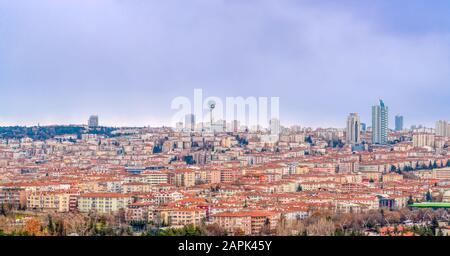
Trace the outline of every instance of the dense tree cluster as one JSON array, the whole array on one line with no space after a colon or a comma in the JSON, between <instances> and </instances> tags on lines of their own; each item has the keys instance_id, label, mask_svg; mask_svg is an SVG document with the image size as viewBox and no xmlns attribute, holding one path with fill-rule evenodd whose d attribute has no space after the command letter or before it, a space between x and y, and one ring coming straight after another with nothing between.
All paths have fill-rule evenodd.
<instances>
[{"instance_id":1,"label":"dense tree cluster","mask_svg":"<svg viewBox=\"0 0 450 256\"><path fill-rule=\"evenodd\" d=\"M20 126L0 127L0 139L19 139L28 137L34 140L45 140L53 138L57 136L69 134L76 134L79 139L83 133L94 134L105 135L109 137L113 137L119 135L111 133L118 129L110 127L98 127L93 129L89 129L82 126L75 126L40 126L28 127Z\"/></svg>"},{"instance_id":2,"label":"dense tree cluster","mask_svg":"<svg viewBox=\"0 0 450 256\"><path fill-rule=\"evenodd\" d=\"M150 236L226 236L227 232L223 228L216 224L211 224L209 225L201 225L199 226L189 225L179 228L172 228L174 227L159 229L152 229L143 235Z\"/></svg>"}]
</instances>

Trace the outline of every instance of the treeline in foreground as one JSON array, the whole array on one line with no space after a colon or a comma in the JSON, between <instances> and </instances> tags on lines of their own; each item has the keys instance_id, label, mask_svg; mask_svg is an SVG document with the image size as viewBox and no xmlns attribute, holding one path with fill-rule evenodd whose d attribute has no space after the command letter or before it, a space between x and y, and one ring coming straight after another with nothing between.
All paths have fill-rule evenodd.
<instances>
[{"instance_id":1,"label":"treeline in foreground","mask_svg":"<svg viewBox=\"0 0 450 256\"><path fill-rule=\"evenodd\" d=\"M382 210L374 210L364 213L348 213L314 212L308 218L289 220L282 216L275 229L271 229L269 225L265 225L261 228L260 235L293 236L359 236L374 235L397 236L434 236L445 235L449 225L448 212L444 209L435 210L429 209L404 209L392 211ZM94 213L86 214L75 213L57 214L45 214L25 215L19 212L10 212L0 215L0 235L7 236L133 236L212 236L243 235L243 231L235 230L231 234L216 224L189 225L179 228L158 226L153 223L126 223L123 212L112 215L98 215Z\"/></svg>"}]
</instances>

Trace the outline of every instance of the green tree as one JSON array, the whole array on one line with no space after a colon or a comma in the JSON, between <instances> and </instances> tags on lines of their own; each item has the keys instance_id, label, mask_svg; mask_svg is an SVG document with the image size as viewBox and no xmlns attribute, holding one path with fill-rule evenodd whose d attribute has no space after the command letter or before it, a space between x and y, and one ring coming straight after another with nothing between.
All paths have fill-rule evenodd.
<instances>
[{"instance_id":1,"label":"green tree","mask_svg":"<svg viewBox=\"0 0 450 256\"><path fill-rule=\"evenodd\" d=\"M338 230L337 228L334 234L334 236L345 236L346 235L345 231L341 230L343 229L338 228Z\"/></svg>"},{"instance_id":2,"label":"green tree","mask_svg":"<svg viewBox=\"0 0 450 256\"><path fill-rule=\"evenodd\" d=\"M195 226L191 224L189 225L187 225L181 228L168 228L161 230L160 230L155 234L158 236L199 236L203 235L202 230L198 227Z\"/></svg>"},{"instance_id":3,"label":"green tree","mask_svg":"<svg viewBox=\"0 0 450 256\"><path fill-rule=\"evenodd\" d=\"M66 234L66 233L63 220L58 220L55 224L56 235L59 236L65 236Z\"/></svg>"},{"instance_id":4,"label":"green tree","mask_svg":"<svg viewBox=\"0 0 450 256\"><path fill-rule=\"evenodd\" d=\"M50 215L48 215L48 223L47 227L48 231L52 236L55 231L55 226L53 222L52 216Z\"/></svg>"},{"instance_id":5,"label":"green tree","mask_svg":"<svg viewBox=\"0 0 450 256\"><path fill-rule=\"evenodd\" d=\"M412 195L410 195L408 200L407 203L408 205L412 205L414 202L413 197L412 199Z\"/></svg>"},{"instance_id":6,"label":"green tree","mask_svg":"<svg viewBox=\"0 0 450 256\"><path fill-rule=\"evenodd\" d=\"M264 222L264 225L262 226L260 231L261 235L270 235L271 233L270 223L270 219L268 218L266 218Z\"/></svg>"},{"instance_id":7,"label":"green tree","mask_svg":"<svg viewBox=\"0 0 450 256\"><path fill-rule=\"evenodd\" d=\"M432 221L431 222L430 228L434 236L435 235L438 233L436 232L439 226L438 221L436 217L433 217Z\"/></svg>"},{"instance_id":8,"label":"green tree","mask_svg":"<svg viewBox=\"0 0 450 256\"><path fill-rule=\"evenodd\" d=\"M429 202L433 201L432 195L430 191L427 191L426 196L426 201Z\"/></svg>"},{"instance_id":9,"label":"green tree","mask_svg":"<svg viewBox=\"0 0 450 256\"><path fill-rule=\"evenodd\" d=\"M397 170L397 167L393 165L391 165L391 170L389 171L394 172L398 171Z\"/></svg>"}]
</instances>

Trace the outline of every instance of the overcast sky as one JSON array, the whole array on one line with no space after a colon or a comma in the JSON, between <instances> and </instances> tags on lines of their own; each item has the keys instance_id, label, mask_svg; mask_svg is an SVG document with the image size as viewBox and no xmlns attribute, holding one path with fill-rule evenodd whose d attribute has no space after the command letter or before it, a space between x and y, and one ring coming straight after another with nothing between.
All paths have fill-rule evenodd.
<instances>
[{"instance_id":1,"label":"overcast sky","mask_svg":"<svg viewBox=\"0 0 450 256\"><path fill-rule=\"evenodd\" d=\"M450 119L450 0L340 0L134 0L0 0L0 125L70 124L86 123L89 114L99 114L101 125L168 125L175 111L170 108L172 99L178 96L192 97L194 88L202 88L205 96L253 96L280 97L281 124L298 124L302 126L344 127L348 113L359 112L363 122L370 124L371 108L381 97L390 108L392 127L395 113L404 115L406 125L418 124L433 125L437 119Z\"/></svg>"}]
</instances>

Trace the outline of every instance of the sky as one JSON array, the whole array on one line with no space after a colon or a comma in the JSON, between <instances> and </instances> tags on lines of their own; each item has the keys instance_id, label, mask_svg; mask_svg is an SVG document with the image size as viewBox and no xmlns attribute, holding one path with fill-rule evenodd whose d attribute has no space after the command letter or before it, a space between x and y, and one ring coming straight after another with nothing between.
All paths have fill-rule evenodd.
<instances>
[{"instance_id":1,"label":"sky","mask_svg":"<svg viewBox=\"0 0 450 256\"><path fill-rule=\"evenodd\" d=\"M178 96L193 98L194 88L202 88L204 96L229 97L280 97L280 118L282 124L318 127L345 127L347 115L352 112L359 113L363 122L370 125L371 106L383 99L390 109L390 127L394 126L394 115L404 115L406 125L421 124L432 126L439 119L450 120L450 0L340 0L129 0L0 0L0 125L85 124L90 114L98 114L101 125L122 126L152 126L169 125L176 110L171 109L171 101Z\"/></svg>"}]
</instances>

